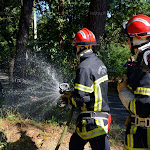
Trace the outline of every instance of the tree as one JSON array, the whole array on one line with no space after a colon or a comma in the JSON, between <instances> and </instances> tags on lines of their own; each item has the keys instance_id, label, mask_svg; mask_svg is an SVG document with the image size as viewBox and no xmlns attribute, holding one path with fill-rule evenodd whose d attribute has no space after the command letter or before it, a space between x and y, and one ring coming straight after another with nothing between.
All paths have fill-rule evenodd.
<instances>
[{"instance_id":1,"label":"tree","mask_svg":"<svg viewBox=\"0 0 150 150\"><path fill-rule=\"evenodd\" d=\"M17 36L16 50L15 63L15 75L21 78L23 78L25 75L26 58L26 49L29 37L29 28L31 21L32 12L33 4L33 0L23 0L23 5L21 7L21 14L19 22L19 30Z\"/></svg>"},{"instance_id":2,"label":"tree","mask_svg":"<svg viewBox=\"0 0 150 150\"><path fill-rule=\"evenodd\" d=\"M127 45L126 47L128 38L123 36L121 32L121 27L123 22L127 21L133 16L137 14L144 14L150 16L150 11L149 13L150 5L150 1L140 0L118 0L120 1L114 0L116 1L109 0L108 11L108 16L106 22L105 30L104 35L105 35L102 40L103 42L101 48L101 50L105 52L101 58L102 58L103 62L106 62L106 65L108 69L108 75L113 74L113 77L117 77L123 75L124 72L125 74L126 68L122 66L124 65L124 64L128 59L131 55L131 53L129 48ZM106 57L104 56L107 56L107 60L105 59Z\"/></svg>"},{"instance_id":3,"label":"tree","mask_svg":"<svg viewBox=\"0 0 150 150\"><path fill-rule=\"evenodd\" d=\"M108 1L106 0L91 0L90 6L89 9L88 17L87 22L87 28L91 30L95 35L97 40L99 41L100 37L101 36L103 35L105 27L106 20L107 14L107 9Z\"/></svg>"},{"instance_id":4,"label":"tree","mask_svg":"<svg viewBox=\"0 0 150 150\"><path fill-rule=\"evenodd\" d=\"M10 81L13 81L13 74L14 62L16 47L16 37L18 29L19 18L20 14L20 2L19 2L15 0L11 0L7 2L1 1L0 6L0 41L0 56L1 68L4 69L8 69L9 67L9 76Z\"/></svg>"}]
</instances>

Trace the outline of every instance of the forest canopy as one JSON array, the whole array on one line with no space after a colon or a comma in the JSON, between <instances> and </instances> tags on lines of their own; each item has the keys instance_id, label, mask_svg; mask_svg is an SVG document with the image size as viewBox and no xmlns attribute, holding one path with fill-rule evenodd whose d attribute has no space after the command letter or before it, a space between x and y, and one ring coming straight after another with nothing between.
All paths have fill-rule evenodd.
<instances>
[{"instance_id":1,"label":"forest canopy","mask_svg":"<svg viewBox=\"0 0 150 150\"><path fill-rule=\"evenodd\" d=\"M108 0L110 1L98 0L41 0L10 0L8 1L2 0L0 4L0 69L9 73L10 78L13 82L14 71L22 68L20 76L25 76L26 72L25 65L27 60L26 57L30 55L42 56L49 63L59 66L65 75L72 79L74 76L75 69L78 63L73 52L73 44L72 42L76 32L80 30L81 28L86 27L93 31L99 42L99 46L94 49L99 58L104 62L108 69L108 73L110 77L115 77L121 76L125 73L125 69L123 66L129 57L131 56L130 51L126 43L126 39L120 32L122 23L137 14L144 14L150 16L150 1L146 0L120 0L116 1Z\"/></svg>"}]
</instances>

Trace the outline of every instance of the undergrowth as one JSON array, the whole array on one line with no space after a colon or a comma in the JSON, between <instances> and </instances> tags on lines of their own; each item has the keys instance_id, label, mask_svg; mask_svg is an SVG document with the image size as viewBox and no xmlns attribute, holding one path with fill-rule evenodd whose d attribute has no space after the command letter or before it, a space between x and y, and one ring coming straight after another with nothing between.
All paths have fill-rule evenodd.
<instances>
[{"instance_id":1,"label":"undergrowth","mask_svg":"<svg viewBox=\"0 0 150 150\"><path fill-rule=\"evenodd\" d=\"M33 143L34 143L30 137L26 136L26 134L25 133L21 133L21 134L23 138L18 144L16 141L15 145L7 141L7 138L3 133L5 129L1 126L1 124L5 122L5 123L8 127L11 124L15 125L19 126L18 125L22 126L27 127L27 123L29 126L29 124L41 130L41 134L45 136L50 135L48 136L52 136L52 134L49 134L45 129L47 126L48 128L54 130L56 127L56 131L58 131L59 137L66 123L65 121L60 123L54 115L51 119L41 122L37 122L33 120L29 119L23 119L19 113L15 113L14 111L9 111L5 114L7 115L3 115L1 112L0 118L0 150L13 150L11 149L18 150L30 150L30 149L26 147L31 147L32 150L36 149L35 148ZM109 142L112 147L115 147L116 145L121 146L123 145L124 138L125 128L121 127L116 123L113 121L112 121L109 132L108 137ZM69 126L69 132L72 133L74 132L75 128L75 124L73 121ZM23 131L19 130L21 131L19 132L25 132ZM67 121L67 116L66 119Z\"/></svg>"},{"instance_id":2,"label":"undergrowth","mask_svg":"<svg viewBox=\"0 0 150 150\"><path fill-rule=\"evenodd\" d=\"M117 145L121 145L119 146L123 145L124 141L125 133L125 127L122 127L118 125L115 121L112 121L109 131L108 136L109 141L110 145L114 146Z\"/></svg>"}]
</instances>

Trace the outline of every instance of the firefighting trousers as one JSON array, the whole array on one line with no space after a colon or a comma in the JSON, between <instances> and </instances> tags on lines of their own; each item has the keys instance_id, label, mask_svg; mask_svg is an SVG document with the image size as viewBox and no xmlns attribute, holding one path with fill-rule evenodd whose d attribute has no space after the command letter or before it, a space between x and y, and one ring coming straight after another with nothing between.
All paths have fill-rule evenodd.
<instances>
[{"instance_id":1,"label":"firefighting trousers","mask_svg":"<svg viewBox=\"0 0 150 150\"><path fill-rule=\"evenodd\" d=\"M87 140L84 140L75 132L71 137L69 144L69 150L84 150L84 147L87 142L89 142L92 149L93 150L110 150L110 148L107 138L107 136L105 135L98 136L98 137Z\"/></svg>"},{"instance_id":2,"label":"firefighting trousers","mask_svg":"<svg viewBox=\"0 0 150 150\"><path fill-rule=\"evenodd\" d=\"M150 150L150 128L140 127L138 127L134 125L129 124L126 130L125 139L124 147L123 150Z\"/></svg>"}]
</instances>

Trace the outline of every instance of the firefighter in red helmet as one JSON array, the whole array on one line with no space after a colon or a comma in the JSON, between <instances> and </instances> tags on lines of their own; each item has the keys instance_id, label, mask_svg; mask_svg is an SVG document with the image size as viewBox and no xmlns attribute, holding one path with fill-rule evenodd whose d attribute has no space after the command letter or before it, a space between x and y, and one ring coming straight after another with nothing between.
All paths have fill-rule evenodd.
<instances>
[{"instance_id":1,"label":"firefighter in red helmet","mask_svg":"<svg viewBox=\"0 0 150 150\"><path fill-rule=\"evenodd\" d=\"M124 34L128 36L129 41L128 42L132 54L135 55L136 63L133 67L128 76L123 82L118 84L118 88L119 96L123 104L130 113L130 115L127 119L126 124L127 127L125 137L124 150L150 150L150 17L140 14L135 16L134 16L127 22L123 24L123 28Z\"/></svg>"},{"instance_id":2,"label":"firefighter in red helmet","mask_svg":"<svg viewBox=\"0 0 150 150\"><path fill-rule=\"evenodd\" d=\"M79 108L80 109L80 113L77 119L76 126L76 131L72 136L70 140L69 147L70 150L83 150L86 143L90 141L91 148L94 150L110 150L109 143L108 145L107 135L111 120L111 117L109 113L110 109L108 105L107 91L108 87L108 80L107 69L101 60L93 53L92 48L93 45L96 45L96 39L94 35L91 31L86 28L84 28L77 32L73 42L76 47L76 55L80 63L76 71L76 75L73 95L65 95L61 98L68 98L71 104Z\"/></svg>"}]
</instances>

